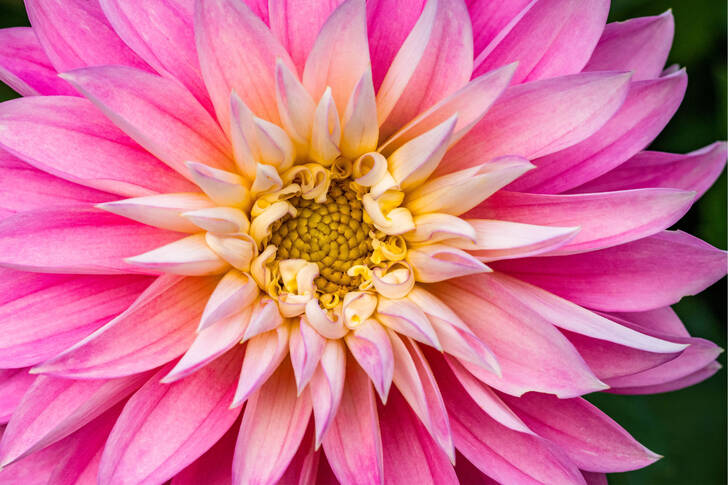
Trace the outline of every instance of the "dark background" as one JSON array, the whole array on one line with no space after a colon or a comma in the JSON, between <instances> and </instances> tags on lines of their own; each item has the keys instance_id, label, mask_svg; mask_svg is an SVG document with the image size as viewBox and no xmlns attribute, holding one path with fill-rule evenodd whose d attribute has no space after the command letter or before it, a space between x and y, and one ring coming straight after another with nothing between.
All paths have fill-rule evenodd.
<instances>
[{"instance_id":1,"label":"dark background","mask_svg":"<svg viewBox=\"0 0 728 485\"><path fill-rule=\"evenodd\" d=\"M623 396L604 394L593 395L588 398L619 422L647 447L666 457L650 467L636 472L610 475L610 485L637 484L717 485L726 483L726 371L722 370L709 380L689 389L651 396ZM722 0L613 0L610 21L624 20L634 17L659 14L672 7L676 21L676 35L669 62L688 67L689 83L686 98L677 114L650 148L656 150L685 153L726 138L726 2ZM686 298L674 307L693 335L711 340L726 348L726 280L724 279L699 296ZM717 247L726 249L726 175L725 170L718 181L676 227L698 236ZM28 25L21 0L0 0L0 27ZM0 101L17 96L14 92L0 83ZM718 360L725 366L726 360L724 353Z\"/></svg>"}]
</instances>

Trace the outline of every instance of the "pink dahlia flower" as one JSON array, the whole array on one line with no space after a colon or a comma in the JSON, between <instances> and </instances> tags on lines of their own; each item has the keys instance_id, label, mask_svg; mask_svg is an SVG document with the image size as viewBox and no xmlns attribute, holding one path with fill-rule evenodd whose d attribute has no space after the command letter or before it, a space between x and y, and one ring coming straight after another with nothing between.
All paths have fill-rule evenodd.
<instances>
[{"instance_id":1,"label":"pink dahlia flower","mask_svg":"<svg viewBox=\"0 0 728 485\"><path fill-rule=\"evenodd\" d=\"M723 171L727 146L719 142L685 155L642 151L674 115L686 88L686 72L676 67L663 69L674 31L671 13L607 25L608 0L421 1L141 0L25 0L32 27L0 30L0 77L26 97L0 104L0 302L0 432L0 484L309 484L604 483L604 473L638 469L659 458L581 396L598 390L629 394L667 391L696 383L716 372L717 345L689 335L669 305L708 286L726 274L725 253L683 232L667 231Z\"/></svg>"}]
</instances>

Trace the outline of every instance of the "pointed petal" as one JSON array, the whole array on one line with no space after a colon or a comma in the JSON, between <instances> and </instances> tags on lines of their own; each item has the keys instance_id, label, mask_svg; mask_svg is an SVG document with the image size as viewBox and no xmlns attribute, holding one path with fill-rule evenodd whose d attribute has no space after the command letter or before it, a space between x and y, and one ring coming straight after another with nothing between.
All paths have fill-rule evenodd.
<instances>
[{"instance_id":1,"label":"pointed petal","mask_svg":"<svg viewBox=\"0 0 728 485\"><path fill-rule=\"evenodd\" d=\"M392 485L409 482L425 485L455 485L459 483L448 457L437 445L428 434L426 429L418 420L400 393L395 391L389 403L385 406L381 406L379 414L383 448L384 464L386 470L385 483Z\"/></svg>"},{"instance_id":2,"label":"pointed petal","mask_svg":"<svg viewBox=\"0 0 728 485\"><path fill-rule=\"evenodd\" d=\"M0 399L0 423L3 424L8 422L21 402L24 396L37 377L29 373L27 368L20 369L6 369L0 370L0 391L2 391Z\"/></svg>"},{"instance_id":3,"label":"pointed petal","mask_svg":"<svg viewBox=\"0 0 728 485\"><path fill-rule=\"evenodd\" d=\"M219 321L238 313L246 308L254 302L259 293L257 284L249 274L234 269L227 272L222 278L216 287L206 304L200 323L198 332L210 326Z\"/></svg>"},{"instance_id":4,"label":"pointed petal","mask_svg":"<svg viewBox=\"0 0 728 485\"><path fill-rule=\"evenodd\" d=\"M1 269L0 274L0 316L3 337L0 344L0 368L18 368L36 364L56 355L87 336L127 308L151 282L151 278L139 276L81 276L51 275L19 272Z\"/></svg>"},{"instance_id":5,"label":"pointed petal","mask_svg":"<svg viewBox=\"0 0 728 485\"><path fill-rule=\"evenodd\" d=\"M442 351L441 343L438 341L436 333L424 312L414 303L405 299L391 299L380 296L377 309L376 318L378 321L390 329L419 341Z\"/></svg>"},{"instance_id":6,"label":"pointed petal","mask_svg":"<svg viewBox=\"0 0 728 485\"><path fill-rule=\"evenodd\" d=\"M311 415L311 403L308 395L297 396L292 370L289 364L285 362L271 377L250 399L245 409L236 447L233 465L233 484L262 483L275 483L282 476L301 443Z\"/></svg>"},{"instance_id":7,"label":"pointed petal","mask_svg":"<svg viewBox=\"0 0 728 485\"><path fill-rule=\"evenodd\" d=\"M128 481L135 483L160 483L165 482L199 457L224 435L238 417L239 409L230 410L228 406L234 391L236 378L242 355L242 351L231 351L200 371L179 382L168 384L159 383L159 379L170 371L171 364L163 368L127 402L110 435L101 460L98 479L102 483L117 483ZM148 447L150 442L154 443L153 447Z\"/></svg>"},{"instance_id":8,"label":"pointed petal","mask_svg":"<svg viewBox=\"0 0 728 485\"><path fill-rule=\"evenodd\" d=\"M200 228L181 216L184 212L214 207L214 203L203 194L195 193L186 193L170 194L163 194L115 201L96 205L100 209L152 226L173 231L193 233L199 232Z\"/></svg>"},{"instance_id":9,"label":"pointed petal","mask_svg":"<svg viewBox=\"0 0 728 485\"><path fill-rule=\"evenodd\" d=\"M246 331L243 342L258 335L275 329L283 323L283 318L279 312L277 302L270 298L263 296L256 303L252 313L250 323Z\"/></svg>"},{"instance_id":10,"label":"pointed petal","mask_svg":"<svg viewBox=\"0 0 728 485\"><path fill-rule=\"evenodd\" d=\"M370 378L382 401L386 403L393 376L394 362L390 340L384 327L374 319L369 319L346 335L345 340L349 350L357 362Z\"/></svg>"},{"instance_id":11,"label":"pointed petal","mask_svg":"<svg viewBox=\"0 0 728 485\"><path fill-rule=\"evenodd\" d=\"M672 12L668 11L658 16L634 18L623 22L615 22L607 25L584 70L589 71L621 70L633 71L633 81L658 78L664 67L673 41L674 31L674 20Z\"/></svg>"},{"instance_id":12,"label":"pointed petal","mask_svg":"<svg viewBox=\"0 0 728 485\"><path fill-rule=\"evenodd\" d=\"M230 129L230 93L235 91L257 116L275 123L279 122L274 91L275 84L274 73L277 58L282 60L290 69L295 69L287 53L267 27L244 3L231 0L202 0L196 2L194 26L197 49L203 77L217 114L220 125L228 134ZM229 56L229 46L246 46L246 56Z\"/></svg>"},{"instance_id":13,"label":"pointed petal","mask_svg":"<svg viewBox=\"0 0 728 485\"><path fill-rule=\"evenodd\" d=\"M135 53L162 75L181 82L209 112L213 110L200 72L199 62L196 55L193 26L194 1L185 0L148 0L140 2L135 0L99 0L104 13L116 32Z\"/></svg>"},{"instance_id":14,"label":"pointed petal","mask_svg":"<svg viewBox=\"0 0 728 485\"><path fill-rule=\"evenodd\" d=\"M343 154L351 159L355 159L366 153L376 151L379 132L377 117L375 94L371 76L371 70L367 69L352 91L342 119L342 132L340 148Z\"/></svg>"},{"instance_id":15,"label":"pointed petal","mask_svg":"<svg viewBox=\"0 0 728 485\"><path fill-rule=\"evenodd\" d=\"M465 251L443 244L432 244L408 250L406 259L412 266L416 280L420 282L431 283L469 275L492 271L486 265Z\"/></svg>"},{"instance_id":16,"label":"pointed petal","mask_svg":"<svg viewBox=\"0 0 728 485\"><path fill-rule=\"evenodd\" d=\"M87 100L71 97L50 96L23 98L4 102L0 108L0 146L32 166L66 180L86 186L130 197L148 195L159 192L180 191L189 191L195 187L145 151L115 126ZM47 143L37 143L40 138Z\"/></svg>"},{"instance_id":17,"label":"pointed petal","mask_svg":"<svg viewBox=\"0 0 728 485\"><path fill-rule=\"evenodd\" d=\"M382 445L374 393L367 375L356 365L347 365L344 391L338 411L322 442L326 458L339 482L354 485L384 484ZM352 447L352 442L357 445Z\"/></svg>"},{"instance_id":18,"label":"pointed petal","mask_svg":"<svg viewBox=\"0 0 728 485\"><path fill-rule=\"evenodd\" d=\"M241 405L245 401L266 382L279 366L288 353L288 343L290 331L288 325L281 325L276 329L252 338L246 345L245 357L243 362L238 384L232 405L236 407Z\"/></svg>"},{"instance_id":19,"label":"pointed petal","mask_svg":"<svg viewBox=\"0 0 728 485\"><path fill-rule=\"evenodd\" d=\"M6 465L62 439L80 429L134 392L148 380L152 373L143 373L118 379L88 380L75 380L46 376L38 376L14 414L5 431L0 449L0 463Z\"/></svg>"},{"instance_id":20,"label":"pointed petal","mask_svg":"<svg viewBox=\"0 0 728 485\"><path fill-rule=\"evenodd\" d=\"M184 163L189 160L204 160L206 164L223 169L233 167L231 147L213 118L186 89L174 81L131 68L116 66L102 66L71 71L63 74L63 78L70 82L91 101L123 131L151 153L182 175L189 176Z\"/></svg>"},{"instance_id":21,"label":"pointed petal","mask_svg":"<svg viewBox=\"0 0 728 485\"><path fill-rule=\"evenodd\" d=\"M237 435L239 431L239 424L236 423L226 432L224 436L203 455L172 478L171 485L197 485L201 483L208 485L230 485L233 456Z\"/></svg>"},{"instance_id":22,"label":"pointed petal","mask_svg":"<svg viewBox=\"0 0 728 485\"><path fill-rule=\"evenodd\" d=\"M35 372L75 378L108 378L129 375L154 368L179 356L187 349L194 339L196 324L202 312L203 306L216 282L216 278L198 278L171 276L161 276L136 300L129 309L91 335L58 356L35 368Z\"/></svg>"},{"instance_id":23,"label":"pointed petal","mask_svg":"<svg viewBox=\"0 0 728 485\"><path fill-rule=\"evenodd\" d=\"M321 357L321 361L315 372L311 381L311 397L315 422L315 447L318 448L324 436L334 419L340 404L343 392L346 373L346 350L341 340L328 340Z\"/></svg>"},{"instance_id":24,"label":"pointed petal","mask_svg":"<svg viewBox=\"0 0 728 485\"><path fill-rule=\"evenodd\" d=\"M494 157L509 154L515 154L531 159L561 150L585 139L602 127L616 112L625 100L629 86L629 73L600 72L577 74L512 86L499 98L481 121L457 144L447 154L441 165L441 170L453 171L480 164Z\"/></svg>"},{"instance_id":25,"label":"pointed petal","mask_svg":"<svg viewBox=\"0 0 728 485\"><path fill-rule=\"evenodd\" d=\"M142 69L148 69L147 64L138 57L115 33L97 2L89 2L81 0L30 0L25 4L30 22L43 48L56 70L60 72L82 67L114 64L130 66Z\"/></svg>"},{"instance_id":26,"label":"pointed petal","mask_svg":"<svg viewBox=\"0 0 728 485\"><path fill-rule=\"evenodd\" d=\"M686 376L659 384L630 387L623 387L615 388L613 392L619 394L653 394L673 391L689 387L699 383L711 377L721 369L722 365L716 361L713 361L705 366L705 367Z\"/></svg>"},{"instance_id":27,"label":"pointed petal","mask_svg":"<svg viewBox=\"0 0 728 485\"><path fill-rule=\"evenodd\" d=\"M680 231L664 231L655 235L619 246L589 253L543 258L528 258L492 263L495 268L547 290L580 305L604 311L645 311L675 303L684 296L699 293L726 274L725 253L700 240Z\"/></svg>"},{"instance_id":28,"label":"pointed petal","mask_svg":"<svg viewBox=\"0 0 728 485\"><path fill-rule=\"evenodd\" d=\"M94 209L75 206L66 208L48 209L24 212L0 220L0 266L25 271L52 273L96 274L120 274L144 272L125 263L122 259L170 242L179 238L179 233L169 232L149 227Z\"/></svg>"},{"instance_id":29,"label":"pointed petal","mask_svg":"<svg viewBox=\"0 0 728 485\"><path fill-rule=\"evenodd\" d=\"M513 190L547 193L556 193L571 189L601 175L625 161L647 146L659 134L676 111L683 98L687 83L687 77L684 70L658 79L632 83L624 103L611 119L592 135L579 143L534 161L539 168L511 186Z\"/></svg>"},{"instance_id":30,"label":"pointed petal","mask_svg":"<svg viewBox=\"0 0 728 485\"><path fill-rule=\"evenodd\" d=\"M34 31L29 26L0 29L0 80L23 96L46 95L76 95L75 90L61 79L57 77L57 71L51 64Z\"/></svg>"},{"instance_id":31,"label":"pointed petal","mask_svg":"<svg viewBox=\"0 0 728 485\"><path fill-rule=\"evenodd\" d=\"M309 325L305 318L301 318L300 323L292 327L289 343L289 347L290 356L295 378L297 389L299 396L311 379L318 365L327 344L327 340L322 337L314 328Z\"/></svg>"},{"instance_id":32,"label":"pointed petal","mask_svg":"<svg viewBox=\"0 0 728 485\"><path fill-rule=\"evenodd\" d=\"M696 199L700 198L715 181L722 172L726 162L727 147L725 142L716 142L706 147L684 155L660 152L642 151L621 165L599 177L573 190L579 193L602 192L617 190L637 189L654 187L673 188L696 192Z\"/></svg>"},{"instance_id":33,"label":"pointed petal","mask_svg":"<svg viewBox=\"0 0 728 485\"><path fill-rule=\"evenodd\" d=\"M142 254L124 259L129 264L166 273L193 276L215 275L222 273L229 268L228 263L220 258L206 243L204 234L195 234Z\"/></svg>"},{"instance_id":34,"label":"pointed petal","mask_svg":"<svg viewBox=\"0 0 728 485\"><path fill-rule=\"evenodd\" d=\"M301 155L307 150L311 135L311 125L313 120L316 104L311 96L298 79L282 61L278 60L276 64L275 80L276 84L276 99L282 125L285 129L295 144Z\"/></svg>"},{"instance_id":35,"label":"pointed petal","mask_svg":"<svg viewBox=\"0 0 728 485\"><path fill-rule=\"evenodd\" d=\"M519 17L529 4L533 3L532 0L514 0L494 2L491 0L472 0L467 3L473 25L474 51L476 59L482 51L502 32L508 32L507 28L511 28L515 24L510 23L517 21Z\"/></svg>"}]
</instances>

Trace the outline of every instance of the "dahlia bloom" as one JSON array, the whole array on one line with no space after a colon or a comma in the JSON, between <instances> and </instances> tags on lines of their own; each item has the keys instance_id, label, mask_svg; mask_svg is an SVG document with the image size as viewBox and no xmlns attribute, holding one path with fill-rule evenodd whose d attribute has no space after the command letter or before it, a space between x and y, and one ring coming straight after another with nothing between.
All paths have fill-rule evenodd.
<instances>
[{"instance_id":1,"label":"dahlia bloom","mask_svg":"<svg viewBox=\"0 0 728 485\"><path fill-rule=\"evenodd\" d=\"M727 146L720 142L685 155L643 151L673 116L687 87L685 70L664 66L674 32L669 13L606 25L609 1L356 0L311 2L246 0L25 0L32 27L0 30L0 78L26 97L0 104L0 424L0 484L308 484L605 483L605 473L638 469L659 458L581 396L598 391L632 394L670 391L699 382L717 371L718 346L690 336L669 305L708 286L726 274L725 253L683 232L668 230L723 171Z\"/></svg>"}]
</instances>

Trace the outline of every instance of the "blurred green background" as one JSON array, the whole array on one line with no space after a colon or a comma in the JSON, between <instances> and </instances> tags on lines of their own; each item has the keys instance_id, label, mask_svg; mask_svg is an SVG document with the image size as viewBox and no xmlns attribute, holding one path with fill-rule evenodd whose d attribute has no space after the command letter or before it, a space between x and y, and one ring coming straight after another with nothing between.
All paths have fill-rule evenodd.
<instances>
[{"instance_id":1,"label":"blurred green background","mask_svg":"<svg viewBox=\"0 0 728 485\"><path fill-rule=\"evenodd\" d=\"M629 473L609 475L610 484L674 484L717 485L726 483L726 374L724 369L709 380L691 388L666 394L646 396L623 396L604 394L590 396L590 400L619 422L647 447L666 457L647 469ZM656 150L686 153L726 137L726 2L722 0L613 0L610 21L624 20L634 17L659 14L672 7L676 20L676 35L669 62L688 67L689 83L686 98L676 116L650 148ZM711 340L726 348L726 280L724 279L701 295L684 299L675 307L693 335ZM716 184L693 208L677 227L700 237L719 248L726 248L726 175L725 171ZM21 0L0 0L0 27L28 25ZM14 92L0 83L0 101L17 96ZM718 359L725 366L725 353Z\"/></svg>"}]
</instances>

